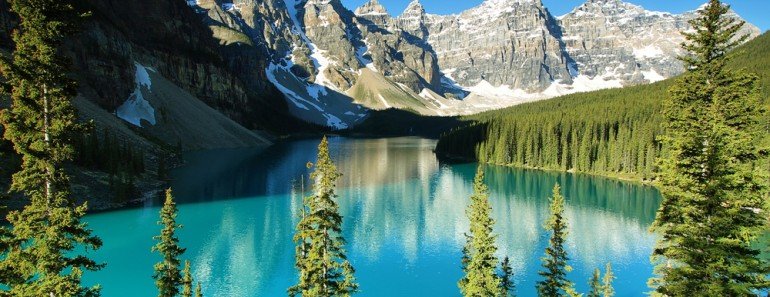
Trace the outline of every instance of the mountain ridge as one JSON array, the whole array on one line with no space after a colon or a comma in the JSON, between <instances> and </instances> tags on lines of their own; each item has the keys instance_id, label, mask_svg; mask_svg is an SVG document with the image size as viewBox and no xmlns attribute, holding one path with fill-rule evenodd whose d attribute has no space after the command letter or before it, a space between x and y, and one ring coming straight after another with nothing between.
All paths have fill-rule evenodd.
<instances>
[{"instance_id":1,"label":"mountain ridge","mask_svg":"<svg viewBox=\"0 0 770 297\"><path fill-rule=\"evenodd\" d=\"M155 5L144 5L146 1L87 0L83 7L95 13L83 32L66 46L74 58L76 72L82 79L82 93L112 114L133 93L132 64L138 63L158 70L162 76L244 127L253 130L282 131L281 117L289 116L299 119L295 129L305 129L300 122L340 129L351 128L380 110L395 106L425 116L465 115L570 93L654 82L681 73L681 64L675 59L683 30L692 13L678 15L646 11L641 7L618 0L587 1L567 14L555 18L539 0L489 0L458 14L440 15L428 13L418 0L412 1L400 15L393 17L379 1L373 0L351 11L338 0L190 0L179 3L161 0ZM371 93L368 100L354 97L356 93ZM758 35L756 27L748 26L746 32L754 36ZM390 97L380 92L386 89L400 96ZM386 84L375 83L371 77L387 80ZM174 40L175 46L166 45L163 40ZM365 70L373 73L359 81ZM354 87L368 92L352 92Z\"/></svg>"},{"instance_id":2,"label":"mountain ridge","mask_svg":"<svg viewBox=\"0 0 770 297\"><path fill-rule=\"evenodd\" d=\"M501 165L587 173L637 181L649 181L654 178L658 158L662 151L658 136L663 133L663 101L678 78L674 77L651 84L615 89L565 95L554 99L529 103L461 118L461 127L449 130L440 137L436 150L438 156L445 159L469 161L473 160ZM766 32L732 51L727 66L729 70L745 70L758 76L758 94L767 108L770 104L770 32ZM537 138L550 145L532 144ZM761 141L767 143L770 139L766 134ZM762 121L769 120L767 113Z\"/></svg>"},{"instance_id":3,"label":"mountain ridge","mask_svg":"<svg viewBox=\"0 0 770 297\"><path fill-rule=\"evenodd\" d=\"M412 1L400 15L394 16L378 1L372 0L352 11L341 5L339 1L321 1L322 6L333 4L334 10L324 10L327 19L347 19L333 44L323 41L333 34L311 34L312 43L322 44L319 48L335 51L325 58L333 64L339 62L343 67L334 66L314 71L334 79L323 85L339 93L346 93L354 85L363 68L378 72L387 79L411 89L413 94L424 94L409 101L422 100L425 106L438 95L450 103L428 110L415 107L423 115L463 115L572 93L655 82L682 72L681 64L676 58L680 53L678 46L683 40L679 32L687 29L687 20L693 17L693 13L676 14L648 11L639 6L618 0L588 1L563 16L554 17L539 0L487 0L477 6L456 14L446 15L429 14L418 0ZM334 27L337 23L316 22L303 23L304 30L316 31L319 27ZM745 32L753 37L759 34L757 27L747 26ZM364 105L365 111L381 109L381 104ZM319 111L339 116L351 110ZM320 108L328 98L312 96ZM306 80L309 88L316 88L312 77ZM355 56L360 63L349 63ZM297 10L306 20L308 14ZM303 61L295 56L292 60Z\"/></svg>"}]
</instances>

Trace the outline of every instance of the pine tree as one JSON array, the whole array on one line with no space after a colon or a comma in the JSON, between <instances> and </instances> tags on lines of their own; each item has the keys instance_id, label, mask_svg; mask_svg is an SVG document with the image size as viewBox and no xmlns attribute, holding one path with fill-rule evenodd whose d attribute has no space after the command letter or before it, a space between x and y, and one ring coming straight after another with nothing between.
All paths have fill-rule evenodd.
<instances>
[{"instance_id":1,"label":"pine tree","mask_svg":"<svg viewBox=\"0 0 770 297\"><path fill-rule=\"evenodd\" d=\"M614 288L612 284L615 278L614 273L613 275L611 263L607 263L605 268L605 272L604 276L602 280L602 296L605 297L614 297L615 293L615 292Z\"/></svg>"},{"instance_id":2,"label":"pine tree","mask_svg":"<svg viewBox=\"0 0 770 297\"><path fill-rule=\"evenodd\" d=\"M94 271L104 267L81 253L90 249L98 249L102 243L81 221L87 210L87 205L76 206L70 193L69 178L64 168L66 163L73 161L75 153L73 148L78 136L88 127L77 122L76 112L71 103L76 94L76 83L68 75L70 61L57 53L59 48L67 37L75 33L83 16L74 9L70 1L38 0L11 0L10 7L21 21L13 36L15 47L11 59L0 57L0 71L3 77L2 95L11 95L11 107L0 113L4 138L13 143L15 151L22 156L21 170L13 175L11 190L23 194L29 201L21 211L12 211L7 218L13 229L5 232L2 255L0 259L0 281L9 295L17 296L99 296L99 286L87 288L82 286L81 277L85 271Z\"/></svg>"},{"instance_id":3,"label":"pine tree","mask_svg":"<svg viewBox=\"0 0 770 297\"><path fill-rule=\"evenodd\" d=\"M183 283L182 296L185 297L193 297L193 280L191 272L190 261L186 260L184 265L183 274L182 285Z\"/></svg>"},{"instance_id":4,"label":"pine tree","mask_svg":"<svg viewBox=\"0 0 770 297\"><path fill-rule=\"evenodd\" d=\"M537 282L536 286L539 296L547 296L551 297L564 296L570 296L575 294L573 284L566 277L566 273L572 269L567 263L569 259L566 251L564 245L567 235L567 223L564 217L564 208L565 201L558 183L553 190L553 195L550 199L550 216L546 224L546 228L551 232L551 237L549 241L549 246L545 249L546 256L542 258L544 270L537 273L545 279Z\"/></svg>"},{"instance_id":5,"label":"pine tree","mask_svg":"<svg viewBox=\"0 0 770 297\"><path fill-rule=\"evenodd\" d=\"M757 95L756 77L741 71L730 71L725 68L729 50L744 40L746 36L735 36L744 23L728 16L729 7L717 0L711 0L691 23L696 30L692 33L683 32L688 42L682 46L690 53L682 58L688 70L669 91L670 95L664 106L666 135L661 140L670 153L661 160L660 189L664 199L652 228L661 235L653 254L653 261L657 263L656 276L649 281L657 294L671 296L753 296L754 292L770 287L770 282L766 277L770 272L770 265L759 258L759 251L750 245L765 228L767 208L767 175L759 160L764 149L758 145L760 137L759 121L763 113L761 101Z\"/></svg>"},{"instance_id":6,"label":"pine tree","mask_svg":"<svg viewBox=\"0 0 770 297\"><path fill-rule=\"evenodd\" d=\"M501 263L501 273L499 277L500 278L500 282L501 296L506 297L512 297L516 295L514 293L515 289L515 284L513 281L513 271L508 257L505 257Z\"/></svg>"},{"instance_id":7,"label":"pine tree","mask_svg":"<svg viewBox=\"0 0 770 297\"><path fill-rule=\"evenodd\" d=\"M359 291L354 275L355 270L347 258L344 249L345 241L341 233L342 217L339 213L338 204L334 201L337 196L335 192L336 184L340 174L330 157L328 147L328 141L325 136L319 145L318 157L311 178L314 182L314 194L304 198L303 216L297 226L294 240L297 246L296 250L295 263L299 275L298 283L287 290L290 296L300 295L304 297L324 296L349 296Z\"/></svg>"},{"instance_id":8,"label":"pine tree","mask_svg":"<svg viewBox=\"0 0 770 297\"><path fill-rule=\"evenodd\" d=\"M589 282L589 288L590 290L587 296L588 297L601 297L603 292L603 288L600 282L601 274L599 268L595 269Z\"/></svg>"},{"instance_id":9,"label":"pine tree","mask_svg":"<svg viewBox=\"0 0 770 297\"><path fill-rule=\"evenodd\" d=\"M199 281L196 286L195 293L195 297L203 297L202 291L201 284Z\"/></svg>"},{"instance_id":10,"label":"pine tree","mask_svg":"<svg viewBox=\"0 0 770 297\"><path fill-rule=\"evenodd\" d=\"M496 237L493 232L494 221L491 217L491 207L489 203L489 196L487 187L484 183L484 170L479 166L474 181L474 192L471 197L471 202L466 212L470 222L470 233L466 235L466 243L464 247L462 264L464 275L458 284L463 296L494 296L499 295L501 283L500 279L496 273L496 268L498 264L498 260L495 254L497 250L495 243Z\"/></svg>"},{"instance_id":11,"label":"pine tree","mask_svg":"<svg viewBox=\"0 0 770 297\"><path fill-rule=\"evenodd\" d=\"M152 251L160 253L163 258L161 262L156 263L154 267L155 271L153 277L159 292L158 297L175 297L179 292L181 287L184 283L183 277L179 268L180 262L179 258L186 250L179 245L179 240L175 233L177 228L183 227L176 223L177 209L173 197L171 189L166 190L166 196L164 204L160 212L160 220L158 224L164 226L158 236L154 236L153 239L158 241L156 245L152 248Z\"/></svg>"}]
</instances>

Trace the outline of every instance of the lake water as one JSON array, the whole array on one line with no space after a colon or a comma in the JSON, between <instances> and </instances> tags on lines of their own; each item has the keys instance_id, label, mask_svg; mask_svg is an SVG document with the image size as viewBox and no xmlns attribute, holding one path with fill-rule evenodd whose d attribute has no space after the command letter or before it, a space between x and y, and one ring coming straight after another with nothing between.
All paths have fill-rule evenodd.
<instances>
[{"instance_id":1,"label":"lake water","mask_svg":"<svg viewBox=\"0 0 770 297\"><path fill-rule=\"evenodd\" d=\"M450 165L439 163L433 152L435 141L415 138L363 139L330 138L330 151L343 175L338 188L340 209L344 219L344 236L348 240L347 249L362 291L358 296L460 296L456 283L461 277L460 260L464 237L469 225L464 213L471 193L475 164ZM178 221L185 227L177 232L187 251L183 257L192 261L195 280L203 282L204 296L286 296L285 289L295 282L293 232L301 202L300 195L293 190L308 173L306 162L315 160L317 139L280 143L266 150L227 150L195 153L188 156L188 165L175 172L173 186L179 206ZM542 227L548 213L547 199L555 183L561 184L567 200L566 215L569 221L568 251L573 269L568 275L582 292L587 291L587 282L593 269L611 261L617 277L615 287L619 296L640 296L649 290L645 283L653 271L649 258L655 237L647 231L662 198L653 188L596 177L488 166L486 170L500 255L508 255L512 260L518 296L534 296L542 254L549 238ZM157 295L151 275L159 256L150 252L153 235L158 233L158 207L156 202L144 207L89 215L87 221L104 243L104 247L92 255L108 264L104 270L86 275L86 283L101 283L104 296L153 296Z\"/></svg>"}]
</instances>

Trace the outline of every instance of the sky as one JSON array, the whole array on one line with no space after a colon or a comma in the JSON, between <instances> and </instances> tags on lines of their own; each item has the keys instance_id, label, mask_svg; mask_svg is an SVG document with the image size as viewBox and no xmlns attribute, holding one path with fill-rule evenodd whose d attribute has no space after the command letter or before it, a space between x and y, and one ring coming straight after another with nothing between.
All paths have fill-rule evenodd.
<instances>
[{"instance_id":1,"label":"sky","mask_svg":"<svg viewBox=\"0 0 770 297\"><path fill-rule=\"evenodd\" d=\"M770 29L770 16L767 15L770 10L770 1L766 0L726 0L725 2L731 5L736 12L751 23L759 27L763 32ZM675 13L679 13L695 9L707 1L705 0L624 0L628 2L639 5L648 10L661 11ZM450 14L457 13L480 4L484 0L420 0L428 12L434 14ZM559 16L569 12L587 0L542 0L544 4L551 12L555 16ZM379 0L380 3L387 8L391 15L399 15L406 7L411 0ZM342 0L343 4L351 10L352 10L370 0Z\"/></svg>"}]
</instances>

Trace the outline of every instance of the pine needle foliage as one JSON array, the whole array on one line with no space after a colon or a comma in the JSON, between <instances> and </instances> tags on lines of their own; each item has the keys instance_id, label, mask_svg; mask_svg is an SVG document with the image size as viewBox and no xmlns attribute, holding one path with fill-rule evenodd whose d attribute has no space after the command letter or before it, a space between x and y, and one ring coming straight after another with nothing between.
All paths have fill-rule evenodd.
<instances>
[{"instance_id":1,"label":"pine needle foliage","mask_svg":"<svg viewBox=\"0 0 770 297\"><path fill-rule=\"evenodd\" d=\"M501 280L496 271L498 264L498 260L495 254L497 250L495 243L496 237L493 233L494 221L491 217L491 206L489 202L489 191L484 182L484 171L479 165L474 181L474 191L471 197L471 201L466 213L470 222L470 233L466 233L466 243L463 249L462 265L464 277L457 283L463 296L470 297L497 296L501 295Z\"/></svg>"},{"instance_id":2,"label":"pine needle foliage","mask_svg":"<svg viewBox=\"0 0 770 297\"><path fill-rule=\"evenodd\" d=\"M157 252L163 257L161 261L155 264L153 277L158 291L158 297L175 297L180 293L180 289L185 283L182 273L179 267L181 263L179 258L186 250L179 245L179 239L176 234L176 229L183 227L176 223L177 211L176 203L174 201L171 189L167 189L166 194L165 201L160 213L159 225L163 226L159 235L152 237L158 242L152 248L152 252Z\"/></svg>"},{"instance_id":3,"label":"pine needle foliage","mask_svg":"<svg viewBox=\"0 0 770 297\"><path fill-rule=\"evenodd\" d=\"M339 213L339 207L335 200L338 196L335 191L337 180L341 175L330 157L327 138L325 136L319 145L317 161L314 165L315 171L311 174L311 178L314 182L313 188L314 194L303 199L303 216L297 226L294 241L296 245L295 266L298 271L298 283L288 289L288 295L293 296L313 297L340 296L350 296L359 291L358 285L354 275L355 271L352 265L348 260L344 248L345 240L342 234L342 217Z\"/></svg>"},{"instance_id":4,"label":"pine needle foliage","mask_svg":"<svg viewBox=\"0 0 770 297\"><path fill-rule=\"evenodd\" d=\"M549 246L545 249L545 255L542 259L543 270L537 272L544 279L536 283L538 296L558 297L559 296L570 296L575 295L573 283L567 279L566 275L572 269L568 264L569 258L565 248L565 244L568 233L567 229L568 227L566 219L564 216L565 200L561 193L561 189L558 184L554 186L552 198L550 196L550 215L545 225L546 229L550 232Z\"/></svg>"},{"instance_id":5,"label":"pine needle foliage","mask_svg":"<svg viewBox=\"0 0 770 297\"><path fill-rule=\"evenodd\" d=\"M615 277L613 272L611 263L607 263L605 267L605 271L604 275L602 279L602 297L615 297L615 291L613 286L613 282L616 277Z\"/></svg>"},{"instance_id":6,"label":"pine needle foliage","mask_svg":"<svg viewBox=\"0 0 770 297\"><path fill-rule=\"evenodd\" d=\"M199 281L196 286L195 293L195 297L203 297L201 284Z\"/></svg>"},{"instance_id":7,"label":"pine needle foliage","mask_svg":"<svg viewBox=\"0 0 770 297\"><path fill-rule=\"evenodd\" d=\"M587 297L601 297L602 295L603 290L601 283L601 272L598 268L596 269L595 269L589 281L589 291L587 295Z\"/></svg>"},{"instance_id":8,"label":"pine needle foliage","mask_svg":"<svg viewBox=\"0 0 770 297\"><path fill-rule=\"evenodd\" d=\"M751 246L766 228L768 207L767 176L766 167L761 160L766 149L761 143L764 111L757 87L757 77L744 71L727 69L728 52L746 37L736 35L743 23L727 16L730 7L717 0L711 0L690 24L697 30L692 33L684 33L687 41L683 46L689 53L682 58L689 70L670 89L668 99L664 102L665 134L661 139L669 152L660 161L660 190L664 199L652 228L662 236L653 252L653 261L657 264L655 277L649 281L656 294L666 296L754 296L756 292L770 287L767 276L770 272L770 266L759 257L760 251Z\"/></svg>"},{"instance_id":9,"label":"pine needle foliage","mask_svg":"<svg viewBox=\"0 0 770 297\"><path fill-rule=\"evenodd\" d=\"M578 172L648 181L654 180L659 169L657 160L664 153L660 137L664 132L663 102L668 96L668 89L675 84L676 77L652 84L574 94L537 102L528 103L463 118L465 125L442 134L435 150L441 156L509 166ZM726 68L732 70L744 69L759 75L760 94L766 107L770 102L770 31L729 52L730 59L726 60ZM765 116L764 123L770 130L770 117ZM764 134L765 142L770 144L770 134Z\"/></svg>"},{"instance_id":10,"label":"pine needle foliage","mask_svg":"<svg viewBox=\"0 0 770 297\"><path fill-rule=\"evenodd\" d=\"M15 47L11 57L0 57L0 71L3 77L2 95L11 95L11 106L0 113L4 138L12 143L15 151L22 159L20 170L13 175L10 190L23 194L29 201L22 210L9 213L7 219L13 229L2 231L3 249L0 259L0 283L4 284L2 295L21 296L99 296L99 286L85 287L80 282L84 272L98 270L104 267L83 254L101 247L102 243L81 220L86 213L87 205L76 206L70 192L69 177L64 166L73 160L75 137L89 127L78 122L76 112L71 102L76 94L76 82L68 76L70 61L57 51L65 39L75 33L84 15L75 10L71 1L51 0L10 0L10 8L22 20L12 35Z\"/></svg>"},{"instance_id":11,"label":"pine needle foliage","mask_svg":"<svg viewBox=\"0 0 770 297\"><path fill-rule=\"evenodd\" d=\"M615 294L614 288L612 284L615 278L611 267L611 263L607 263L605 269L604 277L603 277L599 268L595 269L589 282L589 288L590 290L586 297L613 297Z\"/></svg>"},{"instance_id":12,"label":"pine needle foliage","mask_svg":"<svg viewBox=\"0 0 770 297\"><path fill-rule=\"evenodd\" d=\"M515 296L515 284L513 280L513 271L510 263L510 259L506 256L501 263L500 284L501 296L506 297L511 297Z\"/></svg>"},{"instance_id":13,"label":"pine needle foliage","mask_svg":"<svg viewBox=\"0 0 770 297\"><path fill-rule=\"evenodd\" d=\"M189 260L186 260L184 264L182 284L182 297L193 297L193 280L191 271L190 262Z\"/></svg>"}]
</instances>

